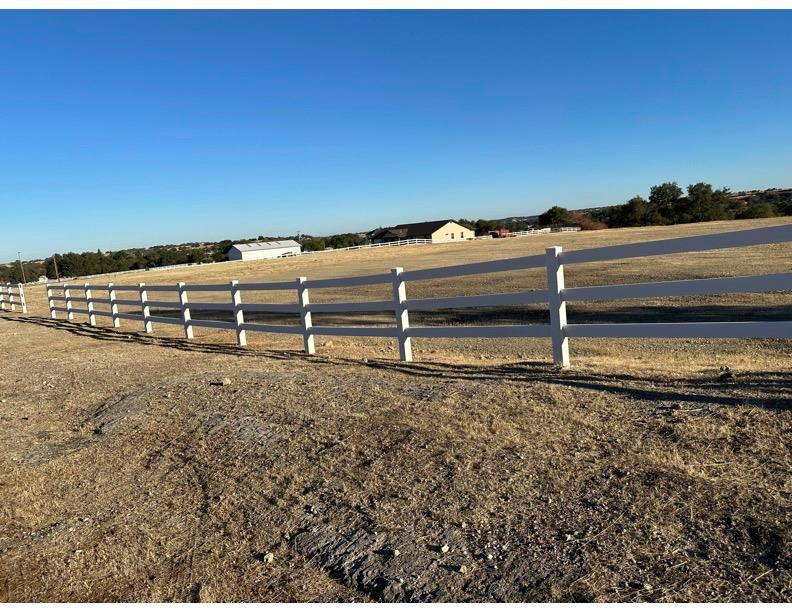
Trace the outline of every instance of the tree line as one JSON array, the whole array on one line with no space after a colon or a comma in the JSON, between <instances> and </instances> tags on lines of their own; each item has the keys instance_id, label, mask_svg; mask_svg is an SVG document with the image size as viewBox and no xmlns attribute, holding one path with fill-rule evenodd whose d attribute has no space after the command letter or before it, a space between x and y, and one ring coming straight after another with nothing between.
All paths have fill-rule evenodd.
<instances>
[{"instance_id":1,"label":"tree line","mask_svg":"<svg viewBox=\"0 0 792 612\"><path fill-rule=\"evenodd\" d=\"M77 253L73 252L58 253L41 261L23 263L26 281L35 281L42 275L54 280L59 277L74 277L146 269L171 265L198 263L204 263L215 261L218 254L215 249L204 247L176 246L157 246L144 249L129 249L105 253L101 251ZM0 266L0 282L22 282L22 274L18 263L13 265Z\"/></svg>"},{"instance_id":2,"label":"tree line","mask_svg":"<svg viewBox=\"0 0 792 612\"><path fill-rule=\"evenodd\" d=\"M29 282L37 280L39 276L44 275L44 266L42 262L25 262L22 264L24 269L24 278L18 262L7 265L0 265L0 283L22 283L24 279Z\"/></svg>"},{"instance_id":3,"label":"tree line","mask_svg":"<svg viewBox=\"0 0 792 612\"><path fill-rule=\"evenodd\" d=\"M327 249L338 249L367 244L368 240L358 234L352 233L345 233L324 237L318 237L308 236L300 238L299 242L304 251L319 251Z\"/></svg>"},{"instance_id":4,"label":"tree line","mask_svg":"<svg viewBox=\"0 0 792 612\"><path fill-rule=\"evenodd\" d=\"M73 252L57 253L43 261L23 262L24 277L28 282L37 280L41 275L51 279L76 277L136 270L145 270L164 266L218 262L228 260L228 253L233 244L261 241L296 239L300 242L303 250L310 251L341 248L363 244L368 241L356 234L347 233L323 237L270 237L264 236L240 240L224 240L211 244L192 243L187 245L162 245L146 248L127 249L110 252L94 251L78 253ZM0 283L16 283L23 282L22 272L18 263L0 266Z\"/></svg>"},{"instance_id":5,"label":"tree line","mask_svg":"<svg viewBox=\"0 0 792 612\"><path fill-rule=\"evenodd\" d=\"M638 195L631 198L624 204L600 209L588 213L572 212L560 206L553 206L537 218L540 226L552 226L577 224L584 229L598 229L606 227L627 227L691 223L709 221L774 217L792 215L792 190L772 190L734 194L727 188L714 189L711 184L702 182L689 185L686 192L675 182L668 182L650 187L648 199Z\"/></svg>"},{"instance_id":6,"label":"tree line","mask_svg":"<svg viewBox=\"0 0 792 612\"><path fill-rule=\"evenodd\" d=\"M474 230L477 236L485 235L501 229L505 229L511 232L522 231L539 227L577 226L587 230L605 228L609 226L600 220L595 219L588 213L571 211L559 206L554 206L534 220L530 217L509 220L485 219L471 220L462 218L457 221L459 224Z\"/></svg>"}]
</instances>

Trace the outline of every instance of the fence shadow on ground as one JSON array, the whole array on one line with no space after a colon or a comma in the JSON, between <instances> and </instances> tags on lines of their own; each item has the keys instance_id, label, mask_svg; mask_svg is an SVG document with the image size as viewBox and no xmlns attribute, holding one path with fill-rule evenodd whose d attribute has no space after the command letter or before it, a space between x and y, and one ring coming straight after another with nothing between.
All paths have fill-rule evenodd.
<instances>
[{"instance_id":1,"label":"fence shadow on ground","mask_svg":"<svg viewBox=\"0 0 792 612\"><path fill-rule=\"evenodd\" d=\"M318 355L308 356L300 350L277 350L255 349L235 345L157 336L135 331L123 330L34 316L30 317L14 317L7 320L65 331L78 336L98 340L147 345L199 353L263 357L279 360L298 360L369 368L427 378L447 380L538 382L566 387L611 393L634 400L667 403L667 409L682 408L681 404L698 404L728 406L752 406L778 410L792 410L792 372L750 372L728 379L720 379L717 373L672 379L659 376L593 372L589 370L562 370L545 361L520 361L509 364L487 365L468 365L437 362L409 363L387 359L371 359L365 360ZM684 392L674 387L686 386Z\"/></svg>"},{"instance_id":2,"label":"fence shadow on ground","mask_svg":"<svg viewBox=\"0 0 792 612\"><path fill-rule=\"evenodd\" d=\"M760 308L753 304L631 305L608 303L586 304L572 302L567 305L569 323L638 323L744 321L785 321L792 319L792 306L763 304ZM549 313L547 305L537 304L518 307L482 307L474 309L440 309L433 311L410 311L411 324L415 326L450 325L500 325L549 324ZM364 313L313 313L313 324L319 326L364 326L369 325L394 326L393 311ZM245 322L285 325L299 325L299 315L292 314L245 312ZM193 309L192 315L194 319L215 320L233 322L233 315L227 311L206 309ZM152 308L150 314L177 319L183 317L180 310Z\"/></svg>"}]
</instances>

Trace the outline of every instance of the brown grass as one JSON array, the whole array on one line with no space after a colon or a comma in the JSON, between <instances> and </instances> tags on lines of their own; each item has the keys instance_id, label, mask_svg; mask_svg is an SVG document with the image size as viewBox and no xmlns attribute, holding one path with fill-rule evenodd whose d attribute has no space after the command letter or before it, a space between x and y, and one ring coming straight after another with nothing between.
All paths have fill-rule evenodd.
<instances>
[{"instance_id":1,"label":"brown grass","mask_svg":"<svg viewBox=\"0 0 792 612\"><path fill-rule=\"evenodd\" d=\"M48 320L41 288L30 291L31 316L1 316L0 342L7 358L0 373L0 500L0 601L283 601L414 600L603 601L790 601L792 592L790 552L792 345L789 341L579 341L572 343L573 370L561 373L549 366L549 345L543 341L424 341L417 343L419 364L401 365L390 341L334 338L314 359L300 355L300 339L252 334L249 349L235 348L232 334L198 329L195 342L180 339L180 329L159 326L148 336L126 321L121 330ZM529 238L478 244L419 247L195 269L120 276L116 282L160 282L336 276L383 271L396 264L414 268L536 253L553 241L574 248L761 225L745 222ZM783 246L569 268L570 285L790 270L792 250ZM694 319L735 314L790 319L789 293L571 308L571 319L673 317L672 305ZM410 295L477 293L543 286L540 273L500 274L468 283L412 283ZM488 317L533 321L539 312L489 312ZM730 364L735 377L720 380L718 366ZM449 312L452 321L467 322L464 315ZM325 299L342 299L341 293L328 291ZM227 376L232 385L210 385Z\"/></svg>"}]
</instances>

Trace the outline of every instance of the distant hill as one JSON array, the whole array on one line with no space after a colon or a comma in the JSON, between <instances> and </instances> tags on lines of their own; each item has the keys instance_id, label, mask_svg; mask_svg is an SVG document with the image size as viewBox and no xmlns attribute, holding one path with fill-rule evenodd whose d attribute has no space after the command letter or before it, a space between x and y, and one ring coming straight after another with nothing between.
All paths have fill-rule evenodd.
<instances>
[{"instance_id":1,"label":"distant hill","mask_svg":"<svg viewBox=\"0 0 792 612\"><path fill-rule=\"evenodd\" d=\"M608 212L617 204L612 205L574 209L569 210L570 213L589 214L596 219L600 219L606 217ZM533 225L538 223L539 215L537 215L507 217L495 220L506 225L512 224L527 225Z\"/></svg>"},{"instance_id":2,"label":"distant hill","mask_svg":"<svg viewBox=\"0 0 792 612\"><path fill-rule=\"evenodd\" d=\"M767 202L782 205L792 202L792 188L769 188L769 189L745 191L733 193L731 197L736 200L749 204L756 202Z\"/></svg>"}]
</instances>

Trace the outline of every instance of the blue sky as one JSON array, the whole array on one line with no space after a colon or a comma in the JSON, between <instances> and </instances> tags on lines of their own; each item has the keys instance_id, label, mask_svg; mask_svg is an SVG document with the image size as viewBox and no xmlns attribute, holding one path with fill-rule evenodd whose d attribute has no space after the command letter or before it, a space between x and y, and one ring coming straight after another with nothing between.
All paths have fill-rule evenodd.
<instances>
[{"instance_id":1,"label":"blue sky","mask_svg":"<svg viewBox=\"0 0 792 612\"><path fill-rule=\"evenodd\" d=\"M666 179L687 183L703 180L735 189L792 185L792 57L788 44L792 12L462 11L289 12L0 11L0 261L64 252L267 235L361 231L388 224L448 217L494 217L537 213L554 204L575 207L620 202Z\"/></svg>"}]
</instances>

